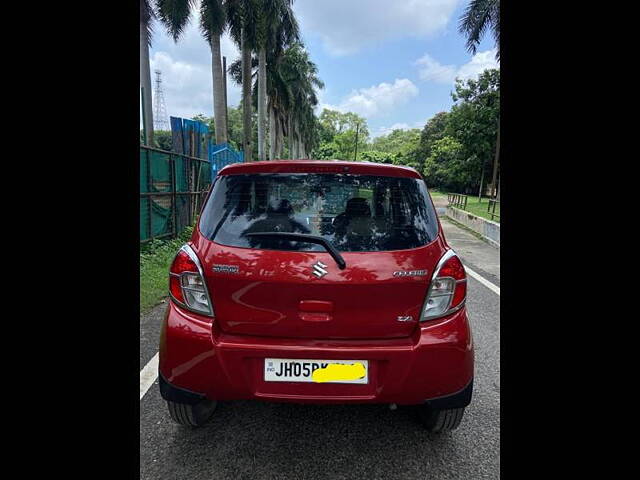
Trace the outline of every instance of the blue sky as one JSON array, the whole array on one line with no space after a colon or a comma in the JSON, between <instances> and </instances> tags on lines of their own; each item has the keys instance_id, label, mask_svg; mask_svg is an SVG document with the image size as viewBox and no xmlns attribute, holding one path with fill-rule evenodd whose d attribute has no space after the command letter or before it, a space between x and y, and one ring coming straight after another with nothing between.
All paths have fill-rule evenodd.
<instances>
[{"instance_id":1,"label":"blue sky","mask_svg":"<svg viewBox=\"0 0 640 480\"><path fill-rule=\"evenodd\" d=\"M457 22L468 0L296 0L294 6L301 28L304 41L312 59L318 66L320 78L325 82L325 89L320 92L321 107L355 112L367 118L371 137L387 133L393 128L419 128L437 112L449 109L452 103L450 94L456 76L464 78L474 77L486 68L496 68L494 44L490 34L483 40L475 57L466 52L464 37L457 33ZM162 72L165 100L169 116L191 117L199 113L212 116L211 59L210 50L196 28L198 19L194 16L182 39L175 45L160 25L156 25L151 53L151 69L159 68ZM240 55L237 48L225 34L222 40L222 52L229 64ZM228 102L235 107L240 99L240 88L228 79Z\"/></svg>"}]
</instances>

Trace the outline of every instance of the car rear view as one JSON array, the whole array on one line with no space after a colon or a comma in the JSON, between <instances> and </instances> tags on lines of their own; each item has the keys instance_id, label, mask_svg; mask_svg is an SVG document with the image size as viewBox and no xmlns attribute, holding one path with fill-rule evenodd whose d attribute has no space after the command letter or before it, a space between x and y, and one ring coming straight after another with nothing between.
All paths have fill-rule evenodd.
<instances>
[{"instance_id":1,"label":"car rear view","mask_svg":"<svg viewBox=\"0 0 640 480\"><path fill-rule=\"evenodd\" d=\"M460 260L446 243L424 181L414 169L381 164L329 161L277 161L237 164L225 168L217 176L190 242L179 251L170 269L170 301L163 326L160 350L160 387L175 422L195 426L205 423L214 411L217 401L248 399L285 402L336 403L380 403L418 405L427 428L434 431L456 429L471 398L473 374L473 345L465 308L466 276Z\"/></svg>"}]
</instances>

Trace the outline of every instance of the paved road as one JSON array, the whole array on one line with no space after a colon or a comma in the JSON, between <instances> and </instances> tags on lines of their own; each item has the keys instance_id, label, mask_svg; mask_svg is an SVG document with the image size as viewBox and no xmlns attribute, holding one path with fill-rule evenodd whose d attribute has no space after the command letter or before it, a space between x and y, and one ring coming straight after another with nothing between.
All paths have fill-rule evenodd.
<instances>
[{"instance_id":1,"label":"paved road","mask_svg":"<svg viewBox=\"0 0 640 480\"><path fill-rule=\"evenodd\" d=\"M140 402L140 479L316 479L492 479L499 478L500 456L500 377L499 296L474 278L469 278L468 307L475 342L476 362L474 397L458 430L439 436L429 434L420 427L412 407L399 407L393 411L383 405L351 406L323 406L264 403L245 401L220 404L211 424L201 429L188 429L172 424L155 382ZM489 246L452 224L444 222L445 234L466 265L493 283L499 286L499 251ZM140 369L156 354L160 323L165 307L161 305L141 319Z\"/></svg>"}]
</instances>

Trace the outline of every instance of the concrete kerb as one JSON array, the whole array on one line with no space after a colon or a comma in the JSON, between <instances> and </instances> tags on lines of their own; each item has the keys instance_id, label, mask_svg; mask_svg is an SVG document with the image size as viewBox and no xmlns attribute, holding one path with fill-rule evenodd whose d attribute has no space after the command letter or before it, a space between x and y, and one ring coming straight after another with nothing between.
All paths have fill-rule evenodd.
<instances>
[{"instance_id":1,"label":"concrete kerb","mask_svg":"<svg viewBox=\"0 0 640 480\"><path fill-rule=\"evenodd\" d=\"M446 215L450 218L479 234L483 239L493 246L499 248L500 246L500 224L494 221L488 220L465 211L451 206L447 206L446 211Z\"/></svg>"}]
</instances>

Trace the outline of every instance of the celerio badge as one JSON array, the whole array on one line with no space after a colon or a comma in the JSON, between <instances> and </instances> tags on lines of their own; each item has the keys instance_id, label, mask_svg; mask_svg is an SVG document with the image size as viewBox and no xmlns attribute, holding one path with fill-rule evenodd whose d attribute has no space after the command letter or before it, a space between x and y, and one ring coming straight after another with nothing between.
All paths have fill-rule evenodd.
<instances>
[{"instance_id":1,"label":"celerio badge","mask_svg":"<svg viewBox=\"0 0 640 480\"><path fill-rule=\"evenodd\" d=\"M411 270L409 271L394 271L393 274L394 277L398 277L417 276L423 276L427 275L427 270Z\"/></svg>"},{"instance_id":2,"label":"celerio badge","mask_svg":"<svg viewBox=\"0 0 640 480\"><path fill-rule=\"evenodd\" d=\"M226 265L216 264L218 265L213 265L212 269L214 272L221 273L230 273L235 274L239 273L239 267L235 265Z\"/></svg>"}]
</instances>

